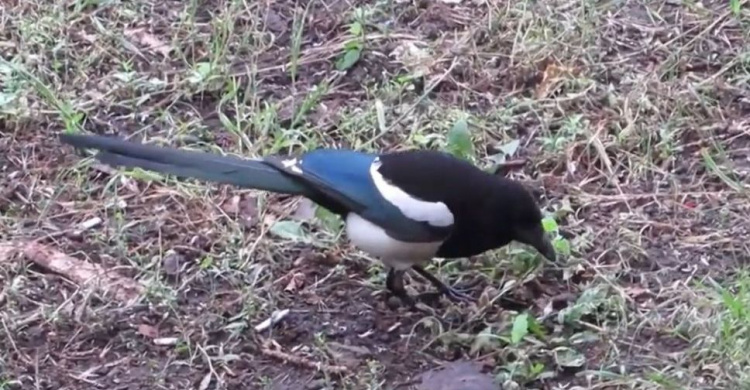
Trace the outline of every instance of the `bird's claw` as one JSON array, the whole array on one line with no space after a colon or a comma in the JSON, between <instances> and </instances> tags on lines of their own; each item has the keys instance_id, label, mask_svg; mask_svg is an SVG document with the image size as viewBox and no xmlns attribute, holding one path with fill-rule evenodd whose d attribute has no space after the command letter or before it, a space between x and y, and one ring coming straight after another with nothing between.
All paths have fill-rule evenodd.
<instances>
[{"instance_id":1,"label":"bird's claw","mask_svg":"<svg viewBox=\"0 0 750 390\"><path fill-rule=\"evenodd\" d=\"M428 292L420 294L418 297L420 300L429 301L433 301L437 300L441 296L445 296L449 299L455 302L470 302L474 301L474 298L468 294L467 295L468 290L460 290L453 287L446 286L446 288L441 291Z\"/></svg>"},{"instance_id":2,"label":"bird's claw","mask_svg":"<svg viewBox=\"0 0 750 390\"><path fill-rule=\"evenodd\" d=\"M394 293L390 296L396 298L400 301L403 306L412 311L419 312L425 314L434 314L430 312L430 308L423 303L411 296L405 293L404 294ZM393 305L397 305L395 301ZM390 306L392 304L387 304Z\"/></svg>"},{"instance_id":3,"label":"bird's claw","mask_svg":"<svg viewBox=\"0 0 750 390\"><path fill-rule=\"evenodd\" d=\"M450 299L461 302L459 301L467 302L474 301L473 297L467 294L468 290L461 290L451 287L450 287L443 293Z\"/></svg>"}]
</instances>

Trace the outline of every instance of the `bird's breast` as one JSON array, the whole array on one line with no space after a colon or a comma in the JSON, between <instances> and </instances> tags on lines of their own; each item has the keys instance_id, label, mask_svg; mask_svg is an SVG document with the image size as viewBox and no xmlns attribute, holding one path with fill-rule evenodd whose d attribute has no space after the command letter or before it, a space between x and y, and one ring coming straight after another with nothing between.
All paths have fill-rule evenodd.
<instances>
[{"instance_id":1,"label":"bird's breast","mask_svg":"<svg viewBox=\"0 0 750 390\"><path fill-rule=\"evenodd\" d=\"M399 241L389 236L384 229L354 213L349 213L346 218L346 229L349 240L357 247L373 256L379 257L384 263L398 269L407 269L412 265L426 262L434 257L442 242L441 241L416 243Z\"/></svg>"}]
</instances>

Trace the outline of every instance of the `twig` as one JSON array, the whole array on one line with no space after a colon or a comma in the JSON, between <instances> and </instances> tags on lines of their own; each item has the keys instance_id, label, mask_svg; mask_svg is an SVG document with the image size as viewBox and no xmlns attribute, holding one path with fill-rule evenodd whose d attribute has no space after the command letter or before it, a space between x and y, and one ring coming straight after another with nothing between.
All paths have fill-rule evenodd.
<instances>
[{"instance_id":1,"label":"twig","mask_svg":"<svg viewBox=\"0 0 750 390\"><path fill-rule=\"evenodd\" d=\"M117 300L124 302L131 303L144 293L144 288L132 279L124 277L104 268L100 265L76 259L42 244L35 242L7 242L0 244L0 262L9 261L14 254L21 253L35 263L51 271L62 275L81 285L87 285L103 292L111 292Z\"/></svg>"},{"instance_id":2,"label":"twig","mask_svg":"<svg viewBox=\"0 0 750 390\"><path fill-rule=\"evenodd\" d=\"M295 364L304 367L312 369L321 370L331 373L338 374L344 374L349 372L348 368L344 366L326 364L318 362L314 362L302 357L291 355L277 350L273 350L264 347L261 350L264 355Z\"/></svg>"}]
</instances>

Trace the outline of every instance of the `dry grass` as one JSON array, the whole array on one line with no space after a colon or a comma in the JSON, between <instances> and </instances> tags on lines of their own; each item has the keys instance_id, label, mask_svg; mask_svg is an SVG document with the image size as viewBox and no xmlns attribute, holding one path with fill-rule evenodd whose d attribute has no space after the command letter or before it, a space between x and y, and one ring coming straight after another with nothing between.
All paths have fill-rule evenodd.
<instances>
[{"instance_id":1,"label":"dry grass","mask_svg":"<svg viewBox=\"0 0 750 390\"><path fill-rule=\"evenodd\" d=\"M0 13L0 171L0 236L5 240L36 240L71 256L114 269L144 285L146 291L136 305L123 305L16 257L0 261L0 389L165 388L414 388L417 373L459 357L480 361L507 388L741 389L749 387L750 279L746 269L750 244L750 12L746 1L626 2L363 2L323 0L308 3L231 1L52 1L24 0L8 2ZM255 156L328 146L381 150L400 148L453 148L446 135L462 117L468 121L474 147L468 157L485 168L504 158L529 160L522 171L511 174L540 188L546 211L555 216L571 252L562 268L539 265L531 254L516 246L467 261L434 264L442 279L481 279L476 306L442 305L431 318L388 308L379 296L384 277L378 264L344 243L338 220L286 197L99 166L60 146L54 134L67 130L115 133L165 144ZM268 332L252 329L276 310L290 309L289 315ZM102 218L99 227L80 229L91 218ZM316 363L345 370L316 370ZM279 361L279 351L298 360Z\"/></svg>"}]
</instances>

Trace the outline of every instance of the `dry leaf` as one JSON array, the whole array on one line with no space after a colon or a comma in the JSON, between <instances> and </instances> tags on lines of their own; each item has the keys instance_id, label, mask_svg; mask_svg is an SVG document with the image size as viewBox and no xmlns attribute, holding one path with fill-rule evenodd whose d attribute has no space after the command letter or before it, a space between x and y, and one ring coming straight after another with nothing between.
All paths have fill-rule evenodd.
<instances>
[{"instance_id":1,"label":"dry leaf","mask_svg":"<svg viewBox=\"0 0 750 390\"><path fill-rule=\"evenodd\" d=\"M239 213L240 208L239 206L241 197L238 195L234 195L233 197L224 202L221 206L221 208L223 211L231 216Z\"/></svg>"},{"instance_id":2,"label":"dry leaf","mask_svg":"<svg viewBox=\"0 0 750 390\"><path fill-rule=\"evenodd\" d=\"M628 287L624 289L625 293L630 297L634 299L636 299L642 295L647 295L651 294L650 290L640 287L635 286L633 287Z\"/></svg>"},{"instance_id":3,"label":"dry leaf","mask_svg":"<svg viewBox=\"0 0 750 390\"><path fill-rule=\"evenodd\" d=\"M146 28L134 28L130 29L126 29L124 33L128 37L136 41L142 45L155 52L160 53L166 57L168 56L172 49L172 48L163 42L157 37L146 31Z\"/></svg>"},{"instance_id":4,"label":"dry leaf","mask_svg":"<svg viewBox=\"0 0 750 390\"><path fill-rule=\"evenodd\" d=\"M307 221L311 220L315 218L316 207L314 202L307 198L303 198L298 201L296 208L292 215L293 218L300 221Z\"/></svg>"},{"instance_id":5,"label":"dry leaf","mask_svg":"<svg viewBox=\"0 0 750 390\"><path fill-rule=\"evenodd\" d=\"M542 75L542 79L538 84L535 91L536 97L537 99L546 98L560 81L568 77L575 75L578 71L576 68L549 63L546 67Z\"/></svg>"},{"instance_id":6,"label":"dry leaf","mask_svg":"<svg viewBox=\"0 0 750 390\"><path fill-rule=\"evenodd\" d=\"M447 390L462 389L485 390L500 390L500 387L494 382L492 377L481 372L481 365L475 362L462 360L449 363L441 367L425 372L420 375L421 379L421 383L417 385L417 389L422 390Z\"/></svg>"},{"instance_id":7,"label":"dry leaf","mask_svg":"<svg viewBox=\"0 0 750 390\"><path fill-rule=\"evenodd\" d=\"M295 272L290 279L289 283L287 285L284 289L284 291L289 292L294 292L301 288L304 284L304 273L300 272Z\"/></svg>"},{"instance_id":8,"label":"dry leaf","mask_svg":"<svg viewBox=\"0 0 750 390\"><path fill-rule=\"evenodd\" d=\"M435 60L432 55L428 52L426 48L421 48L411 41L404 41L391 52L390 56L395 58L399 62L415 76L429 76L432 72L431 70Z\"/></svg>"},{"instance_id":9,"label":"dry leaf","mask_svg":"<svg viewBox=\"0 0 750 390\"><path fill-rule=\"evenodd\" d=\"M145 324L142 324L138 325L138 333L139 333L144 336L149 338L154 339L159 336L158 335L158 330L157 328L150 325Z\"/></svg>"}]
</instances>

